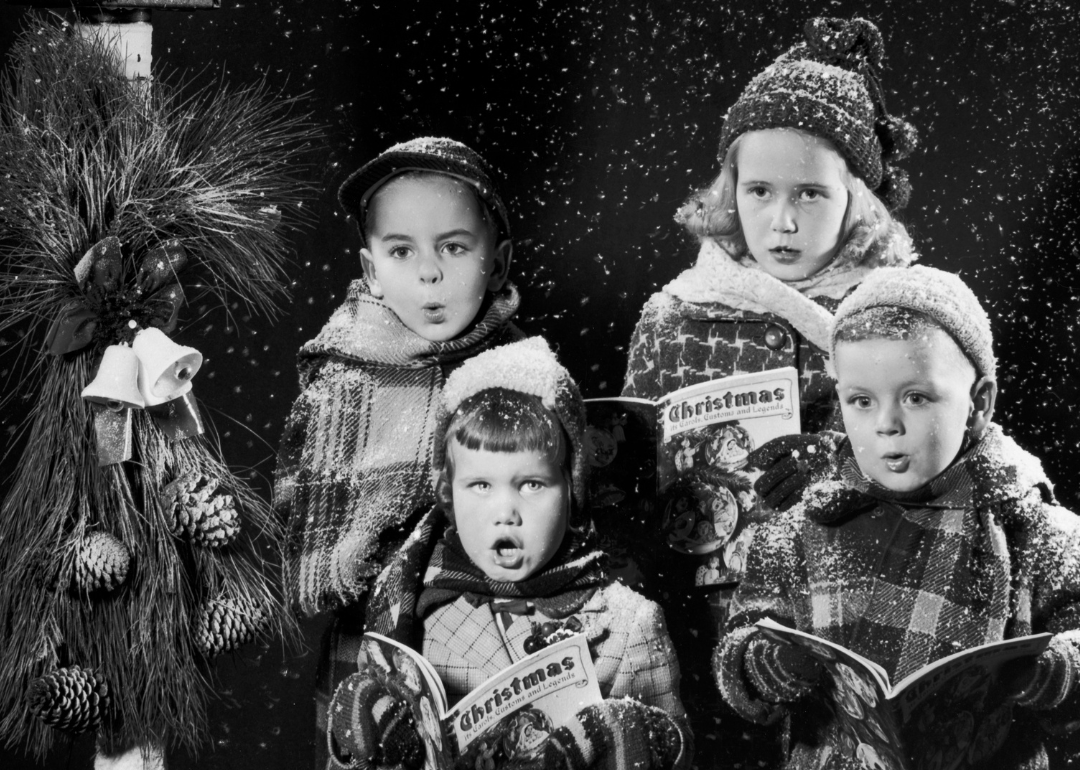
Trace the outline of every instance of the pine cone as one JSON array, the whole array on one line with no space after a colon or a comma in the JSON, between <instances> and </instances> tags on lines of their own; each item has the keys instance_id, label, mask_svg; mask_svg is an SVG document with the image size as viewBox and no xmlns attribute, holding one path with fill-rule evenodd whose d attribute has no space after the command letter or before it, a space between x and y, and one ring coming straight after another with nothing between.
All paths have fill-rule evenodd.
<instances>
[{"instance_id":1,"label":"pine cone","mask_svg":"<svg viewBox=\"0 0 1080 770\"><path fill-rule=\"evenodd\" d=\"M206 657L211 657L234 650L247 643L253 641L258 631L268 619L265 609L251 600L235 599L219 599L210 601L200 609L197 615L195 629L195 638L197 646Z\"/></svg>"},{"instance_id":2,"label":"pine cone","mask_svg":"<svg viewBox=\"0 0 1080 770\"><path fill-rule=\"evenodd\" d=\"M109 704L108 684L92 670L74 666L58 669L33 681L28 688L27 698L30 711L47 725L76 734L95 728L100 724Z\"/></svg>"},{"instance_id":3,"label":"pine cone","mask_svg":"<svg viewBox=\"0 0 1080 770\"><path fill-rule=\"evenodd\" d=\"M239 515L235 507L233 496L226 494L216 494L220 481L190 471L167 485L162 494L162 502L172 522L171 532L178 537L186 537L196 544L208 547L221 547L232 541L239 531Z\"/></svg>"},{"instance_id":4,"label":"pine cone","mask_svg":"<svg viewBox=\"0 0 1080 770\"><path fill-rule=\"evenodd\" d=\"M77 552L75 578L77 587L82 591L89 593L97 590L112 591L123 583L128 573L131 561L130 552L123 542L112 534L105 532L92 532L80 542Z\"/></svg>"}]
</instances>

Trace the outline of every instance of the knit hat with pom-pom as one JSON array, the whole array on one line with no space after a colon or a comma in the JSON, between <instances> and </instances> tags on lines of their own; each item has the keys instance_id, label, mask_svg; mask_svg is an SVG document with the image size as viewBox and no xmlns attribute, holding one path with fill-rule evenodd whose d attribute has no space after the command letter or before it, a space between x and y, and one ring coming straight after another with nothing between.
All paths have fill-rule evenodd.
<instances>
[{"instance_id":1,"label":"knit hat with pom-pom","mask_svg":"<svg viewBox=\"0 0 1080 770\"><path fill-rule=\"evenodd\" d=\"M914 151L918 136L912 124L887 113L879 80L885 50L878 27L866 19L819 18L810 19L804 27L805 40L783 54L752 80L726 115L718 152L722 163L733 141L745 132L776 128L794 128L831 140L852 168L893 212L905 206L911 193L906 173L892 164Z\"/></svg>"},{"instance_id":2,"label":"knit hat with pom-pom","mask_svg":"<svg viewBox=\"0 0 1080 770\"><path fill-rule=\"evenodd\" d=\"M914 266L906 268L886 267L872 270L859 286L841 302L835 314L830 337L830 353L834 361L838 332L842 326L851 326L853 316L875 308L894 307L923 313L935 321L950 334L980 374L992 378L996 376L996 360L993 350L993 337L989 318L975 294L959 276L926 266Z\"/></svg>"},{"instance_id":3,"label":"knit hat with pom-pom","mask_svg":"<svg viewBox=\"0 0 1080 770\"><path fill-rule=\"evenodd\" d=\"M485 351L468 360L450 375L443 390L441 428L440 435L444 436L454 413L468 398L488 389L501 388L535 396L547 410L553 412L569 440L569 460L573 496L580 510L584 507L587 481L587 460L582 446L586 423L584 403L577 386L570 374L559 362L547 342L542 337L531 337ZM433 467L439 474L445 463L445 442L437 440Z\"/></svg>"}]
</instances>

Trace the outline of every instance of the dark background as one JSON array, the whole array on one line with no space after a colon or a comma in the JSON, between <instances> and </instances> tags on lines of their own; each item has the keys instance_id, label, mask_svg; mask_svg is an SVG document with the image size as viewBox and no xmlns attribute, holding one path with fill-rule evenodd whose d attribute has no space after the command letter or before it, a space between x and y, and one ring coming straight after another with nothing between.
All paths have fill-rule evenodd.
<instances>
[{"instance_id":1,"label":"dark background","mask_svg":"<svg viewBox=\"0 0 1080 770\"><path fill-rule=\"evenodd\" d=\"M616 395L621 386L627 342L645 298L691 264L697 250L672 221L673 212L693 187L706 185L717 172L716 145L724 112L752 76L799 37L802 24L811 15L864 15L882 27L888 59L883 82L891 111L907 116L921 131L921 150L904 163L915 187L911 205L902 213L926 264L958 272L973 285L994 319L1002 389L997 417L1024 447L1041 456L1063 504L1080 510L1077 315L1080 299L1080 79L1077 13L1058 0L993 0L943 3L938 0L884 0L873 3L771 0L633 0L474 2L447 0L225 0L218 11L154 13L154 63L158 75L241 84L263 78L290 94L309 92L311 110L328 131L325 147L314 160L314 181L326 191L312 203L313 226L296 236L291 301L278 321L245 317L231 329L223 313L203 319L190 307L176 338L207 353L197 394L222 435L227 460L251 471L258 487L268 494L274 449L296 390L295 353L320 327L359 271L356 234L335 205L335 189L350 171L392 143L422 135L448 135L476 148L503 173L515 244L512 275L524 294L520 326L551 338L587 396ZM307 768L312 745L314 652L324 620L303 623L309 650L295 654L256 646L218 664L221 699L212 706L213 741L197 760L180 751L170 754L171 768ZM48 768L89 767L90 741L85 739L50 756ZM7 52L27 10L0 4L0 50ZM0 751L0 768L33 766L21 753ZM11 440L14 415L0 415L0 437ZM0 359L0 384L12 376Z\"/></svg>"}]
</instances>

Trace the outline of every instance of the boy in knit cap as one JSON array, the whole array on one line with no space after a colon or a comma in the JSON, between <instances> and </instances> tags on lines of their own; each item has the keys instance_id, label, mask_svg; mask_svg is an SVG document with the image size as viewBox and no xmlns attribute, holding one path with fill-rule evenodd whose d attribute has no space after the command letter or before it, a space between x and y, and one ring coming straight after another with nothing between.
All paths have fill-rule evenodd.
<instances>
[{"instance_id":1,"label":"boy in knit cap","mask_svg":"<svg viewBox=\"0 0 1080 770\"><path fill-rule=\"evenodd\" d=\"M584 404L573 381L541 338L531 338L477 355L450 376L443 394L448 424L437 486L440 503L424 520L377 581L369 606L368 628L420 650L443 679L450 704L514 662L571 632L586 634L604 701L584 708L547 732L531 736L531 749L522 757L499 740L494 756L462 757L462 766L549 768L553 770L687 768L693 746L678 692L679 671L660 607L612 579L604 569L605 560L585 524ZM362 671L341 682L331 703L329 744L334 768L390 766L419 768L425 757L410 703Z\"/></svg>"},{"instance_id":2,"label":"boy in knit cap","mask_svg":"<svg viewBox=\"0 0 1080 770\"><path fill-rule=\"evenodd\" d=\"M481 351L521 337L510 321L520 304L517 290L506 280L512 252L507 212L486 162L464 144L445 138L419 138L392 147L352 174L339 189L340 204L360 225L363 278L351 283L345 300L318 335L302 347L299 355L302 392L292 407L282 441L275 485L275 506L288 528L287 589L294 606L309 616L332 609L336 616L324 640L317 685L317 713L319 728L325 728L325 707L333 687L343 675L337 664L355 665L355 652L363 626L363 605L368 584L434 501L430 481L439 395L448 372Z\"/></svg>"},{"instance_id":3,"label":"boy in knit cap","mask_svg":"<svg viewBox=\"0 0 1080 770\"><path fill-rule=\"evenodd\" d=\"M839 306L830 339L847 436L832 468L808 485L797 504L759 529L752 548L746 575L734 599L728 635L713 659L721 694L742 716L759 723L790 719L789 768L859 768L857 757L846 755L834 717L809 697L823 685L821 668L806 653L763 637L752 624L765 617L839 643L882 665L893 682L949 654L990 642L1040 632L1055 635L1041 656L1009 667L998 692L1007 693L973 735L966 760L973 766L1034 769L1048 767L1043 728L1075 726L1080 690L1080 519L1057 505L1038 461L1019 447L991 422L997 391L990 322L975 296L957 276L925 267L877 270ZM1013 723L1003 743L977 731Z\"/></svg>"}]
</instances>

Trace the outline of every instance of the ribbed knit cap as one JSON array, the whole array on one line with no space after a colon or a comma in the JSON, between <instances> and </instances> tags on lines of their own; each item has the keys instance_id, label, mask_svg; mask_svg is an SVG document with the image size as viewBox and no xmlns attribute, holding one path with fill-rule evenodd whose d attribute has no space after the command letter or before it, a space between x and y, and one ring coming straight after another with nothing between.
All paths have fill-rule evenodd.
<instances>
[{"instance_id":1,"label":"ribbed knit cap","mask_svg":"<svg viewBox=\"0 0 1080 770\"><path fill-rule=\"evenodd\" d=\"M567 370L559 362L546 340L541 337L532 337L485 351L467 360L449 376L443 390L442 406L444 410L440 435L444 435L453 414L466 399L485 390L499 388L520 392L538 397L545 408L554 413L569 439L572 492L580 510L585 505L587 476L587 459L583 450L583 439L586 426L585 407L577 385ZM437 473L444 463L444 440L436 441L436 454L433 466Z\"/></svg>"},{"instance_id":2,"label":"ribbed knit cap","mask_svg":"<svg viewBox=\"0 0 1080 770\"><path fill-rule=\"evenodd\" d=\"M508 212L497 190L492 169L479 154L460 142L444 137L420 137L392 146L352 174L341 186L338 193L339 203L347 213L355 216L365 244L364 222L371 197L392 178L407 171L426 171L444 174L465 181L476 189L479 195L495 213L500 241L510 237Z\"/></svg>"},{"instance_id":3,"label":"ribbed knit cap","mask_svg":"<svg viewBox=\"0 0 1080 770\"><path fill-rule=\"evenodd\" d=\"M917 143L917 133L911 124L887 113L878 79L885 53L880 32L874 24L864 19L813 18L803 27L806 41L791 48L751 81L727 114L720 139L719 156L722 163L734 139L748 131L790 127L829 139L838 149L854 172L894 211L906 205L911 191L906 172L891 164L909 155Z\"/></svg>"},{"instance_id":4,"label":"ribbed knit cap","mask_svg":"<svg viewBox=\"0 0 1080 770\"><path fill-rule=\"evenodd\" d=\"M990 320L975 294L959 276L926 266L914 266L905 268L884 267L872 270L858 287L837 308L830 337L830 354L835 361L837 330L844 321L861 312L878 307L896 307L920 312L935 320L951 335L980 374L994 378L996 374L996 360L993 350L993 339Z\"/></svg>"}]
</instances>

